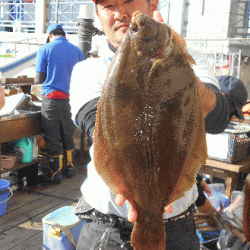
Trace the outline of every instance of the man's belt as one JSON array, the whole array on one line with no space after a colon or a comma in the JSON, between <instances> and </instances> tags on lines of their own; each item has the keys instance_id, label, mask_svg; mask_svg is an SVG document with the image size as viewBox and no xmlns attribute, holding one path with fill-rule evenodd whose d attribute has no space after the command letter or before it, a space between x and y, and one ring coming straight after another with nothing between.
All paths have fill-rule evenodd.
<instances>
[{"instance_id":1,"label":"man's belt","mask_svg":"<svg viewBox=\"0 0 250 250\"><path fill-rule=\"evenodd\" d=\"M92 209L86 213L82 217L82 219L86 219L102 221L104 223L108 223L113 226L111 227L118 228L124 230L128 230L132 231L134 224L135 223L131 223L125 218L123 218L113 214L104 214L99 211L95 209ZM164 219L164 225L166 226L171 225L176 222L187 221L193 221L194 208L194 204L182 213L174 217L168 219Z\"/></svg>"},{"instance_id":2,"label":"man's belt","mask_svg":"<svg viewBox=\"0 0 250 250\"><path fill-rule=\"evenodd\" d=\"M193 218L193 216L195 211L194 210L195 205L193 203L189 208L180 214L174 217L168 218L169 219L164 219L164 223L169 223L178 221L182 219L187 220L185 219Z\"/></svg>"}]
</instances>

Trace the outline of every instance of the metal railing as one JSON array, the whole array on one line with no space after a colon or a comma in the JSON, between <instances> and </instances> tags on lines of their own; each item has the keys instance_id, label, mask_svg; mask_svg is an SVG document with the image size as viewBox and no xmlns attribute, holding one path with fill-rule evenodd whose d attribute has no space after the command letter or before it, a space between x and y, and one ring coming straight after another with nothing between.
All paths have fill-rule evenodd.
<instances>
[{"instance_id":1,"label":"metal railing","mask_svg":"<svg viewBox=\"0 0 250 250\"><path fill-rule=\"evenodd\" d=\"M208 62L213 66L215 74L218 76L221 75L229 75L234 76L240 78L241 72L241 59L242 53L240 48L235 53L229 50L231 40L235 40L233 39L186 39L187 45L197 50L202 52L207 58Z\"/></svg>"},{"instance_id":2,"label":"metal railing","mask_svg":"<svg viewBox=\"0 0 250 250\"><path fill-rule=\"evenodd\" d=\"M0 4L0 26L3 31L16 31L18 32L23 31L27 31L31 30L35 28L35 1L28 2L22 1L10 1L2 0Z\"/></svg>"},{"instance_id":3,"label":"metal railing","mask_svg":"<svg viewBox=\"0 0 250 250\"><path fill-rule=\"evenodd\" d=\"M29 3L25 0L16 1L12 1L2 0L0 3L0 30L5 31L28 32L33 32L35 29L35 18L36 0L29 0ZM93 4L93 0L50 0L48 4L48 25L55 23L64 23L64 28L67 33L77 33L78 28L78 24L77 20L79 13L80 5L85 4Z\"/></svg>"},{"instance_id":4,"label":"metal railing","mask_svg":"<svg viewBox=\"0 0 250 250\"><path fill-rule=\"evenodd\" d=\"M215 72L217 76L222 75L227 75L234 76L238 78L240 78L241 68L241 51L240 49L238 53L234 53L230 52L226 53L219 52L209 53L206 54L208 61L213 65L214 69Z\"/></svg>"},{"instance_id":5,"label":"metal railing","mask_svg":"<svg viewBox=\"0 0 250 250\"><path fill-rule=\"evenodd\" d=\"M79 16L79 10L81 5L86 4L94 4L92 0L77 0L79 1L71 0L51 0L49 4L49 8L48 13L49 13L48 20L48 25L50 25L54 23L58 23L63 24L64 30L68 33L77 33L78 31L78 22L77 20Z\"/></svg>"}]
</instances>

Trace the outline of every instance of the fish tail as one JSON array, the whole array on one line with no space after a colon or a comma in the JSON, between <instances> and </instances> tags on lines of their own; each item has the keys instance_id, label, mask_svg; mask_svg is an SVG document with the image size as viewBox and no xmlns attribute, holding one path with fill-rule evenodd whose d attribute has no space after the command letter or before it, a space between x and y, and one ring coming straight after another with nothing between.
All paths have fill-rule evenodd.
<instances>
[{"instance_id":1,"label":"fish tail","mask_svg":"<svg viewBox=\"0 0 250 250\"><path fill-rule=\"evenodd\" d=\"M244 190L244 201L243 216L243 220L244 234L247 239L247 241L250 241L250 175L249 173L245 181Z\"/></svg>"},{"instance_id":2,"label":"fish tail","mask_svg":"<svg viewBox=\"0 0 250 250\"><path fill-rule=\"evenodd\" d=\"M150 227L150 225L146 226L145 225L144 223L140 223L136 222L133 231L131 238L131 242L132 246L135 250L165 250L166 248L166 234L164 225L162 219L162 225L160 225L156 227Z\"/></svg>"}]
</instances>

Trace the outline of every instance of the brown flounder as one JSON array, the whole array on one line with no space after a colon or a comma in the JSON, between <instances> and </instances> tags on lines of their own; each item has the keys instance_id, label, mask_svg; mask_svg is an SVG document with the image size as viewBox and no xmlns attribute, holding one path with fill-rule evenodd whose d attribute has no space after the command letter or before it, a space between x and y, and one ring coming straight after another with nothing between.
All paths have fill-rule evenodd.
<instances>
[{"instance_id":1,"label":"brown flounder","mask_svg":"<svg viewBox=\"0 0 250 250\"><path fill-rule=\"evenodd\" d=\"M129 29L124 38L111 63L103 90L97 106L97 112L94 136L94 163L97 171L115 194L122 193L138 211L138 218L133 229L131 242L135 250L164 250L166 241L163 220L164 207L182 197L185 191L190 190L196 181L196 173L207 156L204 123L201 111L197 87L197 79L191 66L193 59L181 49L179 45L172 39L173 31L168 25L158 22L137 11L133 16Z\"/></svg>"}]
</instances>

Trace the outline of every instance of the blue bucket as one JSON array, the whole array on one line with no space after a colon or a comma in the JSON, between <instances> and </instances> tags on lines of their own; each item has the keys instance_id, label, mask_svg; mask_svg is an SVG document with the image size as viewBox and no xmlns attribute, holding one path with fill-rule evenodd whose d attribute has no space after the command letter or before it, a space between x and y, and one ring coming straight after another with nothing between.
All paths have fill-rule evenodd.
<instances>
[{"instance_id":1,"label":"blue bucket","mask_svg":"<svg viewBox=\"0 0 250 250\"><path fill-rule=\"evenodd\" d=\"M7 201L11 198L12 194L12 190L10 188L10 183L9 181L0 179L0 216L4 215L6 213L7 205Z\"/></svg>"}]
</instances>

